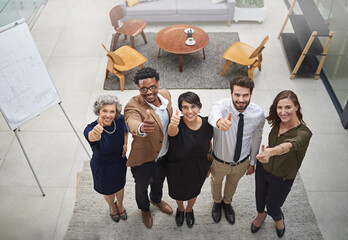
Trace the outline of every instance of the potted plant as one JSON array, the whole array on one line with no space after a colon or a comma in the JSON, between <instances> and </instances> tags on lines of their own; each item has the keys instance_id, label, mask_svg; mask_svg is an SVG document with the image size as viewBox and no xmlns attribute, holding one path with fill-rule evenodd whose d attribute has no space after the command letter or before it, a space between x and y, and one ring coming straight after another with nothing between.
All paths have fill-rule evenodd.
<instances>
[{"instance_id":1,"label":"potted plant","mask_svg":"<svg viewBox=\"0 0 348 240\"><path fill-rule=\"evenodd\" d=\"M236 22L241 21L255 21L262 22L265 18L266 12L266 8L264 4L264 0L236 0L236 5L234 15L234 19L232 19Z\"/></svg>"}]
</instances>

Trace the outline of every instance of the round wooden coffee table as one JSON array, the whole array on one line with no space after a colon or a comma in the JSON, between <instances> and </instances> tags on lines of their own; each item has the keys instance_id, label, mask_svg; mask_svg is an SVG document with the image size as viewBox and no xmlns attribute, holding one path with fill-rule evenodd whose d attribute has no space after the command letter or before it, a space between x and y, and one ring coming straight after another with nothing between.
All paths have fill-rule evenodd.
<instances>
[{"instance_id":1,"label":"round wooden coffee table","mask_svg":"<svg viewBox=\"0 0 348 240\"><path fill-rule=\"evenodd\" d=\"M204 47L209 43L209 38L206 32L200 28L192 25L182 24L177 24L179 25L174 25L166 27L157 33L155 40L159 47L158 58L160 57L160 53L161 49L171 53L178 54L179 56L179 71L182 72L183 68L183 55L193 53L203 49L203 59L205 59L205 54ZM183 31L188 28L194 29L192 36L196 43L193 45L188 45L184 42L187 40L187 34Z\"/></svg>"}]
</instances>

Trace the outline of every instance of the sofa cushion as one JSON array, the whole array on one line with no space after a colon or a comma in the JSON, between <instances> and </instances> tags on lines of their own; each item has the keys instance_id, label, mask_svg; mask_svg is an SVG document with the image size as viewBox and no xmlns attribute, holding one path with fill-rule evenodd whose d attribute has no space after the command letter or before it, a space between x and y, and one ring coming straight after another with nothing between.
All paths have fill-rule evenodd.
<instances>
[{"instance_id":1,"label":"sofa cushion","mask_svg":"<svg viewBox=\"0 0 348 240\"><path fill-rule=\"evenodd\" d=\"M217 3L226 2L226 0L211 0L212 3L216 4Z\"/></svg>"},{"instance_id":2,"label":"sofa cushion","mask_svg":"<svg viewBox=\"0 0 348 240\"><path fill-rule=\"evenodd\" d=\"M178 14L189 15L221 15L225 15L228 13L227 4L226 2L214 4L209 0L176 0L177 2L177 12Z\"/></svg>"},{"instance_id":3,"label":"sofa cushion","mask_svg":"<svg viewBox=\"0 0 348 240\"><path fill-rule=\"evenodd\" d=\"M175 15L177 11L176 12L177 5L175 0L161 0L157 1L151 2L146 2L138 4L130 8L129 7L126 9L127 15L128 17L137 16L158 15Z\"/></svg>"}]
</instances>

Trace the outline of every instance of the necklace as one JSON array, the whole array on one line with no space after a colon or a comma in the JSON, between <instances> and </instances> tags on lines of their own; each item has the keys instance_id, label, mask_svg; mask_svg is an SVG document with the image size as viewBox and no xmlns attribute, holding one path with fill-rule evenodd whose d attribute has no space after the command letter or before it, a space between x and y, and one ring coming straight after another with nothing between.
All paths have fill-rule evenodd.
<instances>
[{"instance_id":1,"label":"necklace","mask_svg":"<svg viewBox=\"0 0 348 240\"><path fill-rule=\"evenodd\" d=\"M114 120L113 119L114 129L112 132L107 131L104 127L104 131L109 134L113 134L116 130L116 125Z\"/></svg>"}]
</instances>

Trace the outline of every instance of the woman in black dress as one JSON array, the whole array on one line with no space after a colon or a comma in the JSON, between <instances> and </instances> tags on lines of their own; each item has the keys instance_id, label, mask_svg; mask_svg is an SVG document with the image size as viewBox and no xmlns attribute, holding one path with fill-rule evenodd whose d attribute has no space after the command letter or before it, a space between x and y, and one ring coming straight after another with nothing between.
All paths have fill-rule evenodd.
<instances>
[{"instance_id":1,"label":"woman in black dress","mask_svg":"<svg viewBox=\"0 0 348 240\"><path fill-rule=\"evenodd\" d=\"M176 222L179 227L184 223L184 213L186 210L186 220L188 227L192 227L195 221L193 211L193 206L205 180L209 175L209 168L208 153L211 147L211 140L213 133L213 129L208 122L207 117L202 117L198 115L202 105L198 96L192 92L187 92L180 95L178 101L179 109L182 111L183 117L179 118L179 110L176 108L176 114L172 116L171 121L168 127L169 143L169 147L167 163L167 178L169 190L169 194L177 203ZM186 209L184 207L183 201L188 201Z\"/></svg>"},{"instance_id":2,"label":"woman in black dress","mask_svg":"<svg viewBox=\"0 0 348 240\"><path fill-rule=\"evenodd\" d=\"M93 176L94 188L97 192L103 195L110 208L110 215L113 221L118 222L120 219L127 220L127 214L123 204L124 188L126 180L126 157L128 132L125 125L124 116L120 114L122 109L122 106L116 96L106 95L100 95L94 103L94 112L99 118L87 126L84 131L84 135L91 147L93 152L92 158L90 164ZM117 201L114 202L116 197Z\"/></svg>"}]
</instances>

